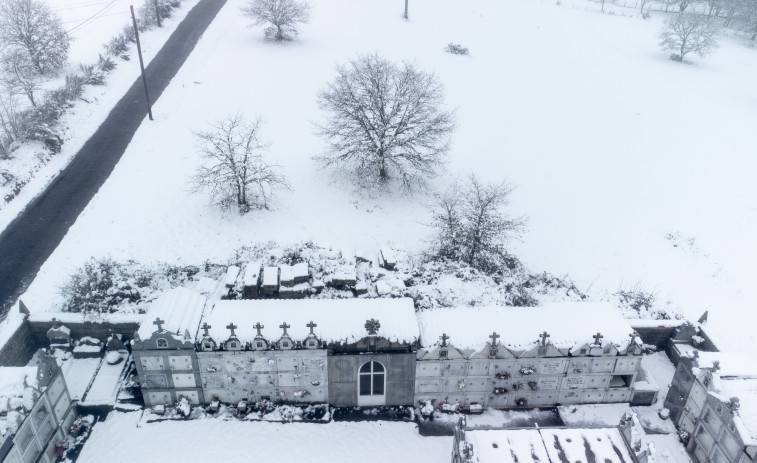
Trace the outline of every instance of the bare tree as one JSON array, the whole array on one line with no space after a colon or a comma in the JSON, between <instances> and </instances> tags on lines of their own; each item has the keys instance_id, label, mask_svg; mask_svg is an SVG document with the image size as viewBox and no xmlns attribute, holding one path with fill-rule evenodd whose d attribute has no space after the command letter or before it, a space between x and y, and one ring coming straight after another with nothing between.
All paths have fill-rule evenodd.
<instances>
[{"instance_id":1,"label":"bare tree","mask_svg":"<svg viewBox=\"0 0 757 463\"><path fill-rule=\"evenodd\" d=\"M432 226L435 232L432 253L439 257L462 261L474 267L484 270L494 270L506 254L506 245L510 239L520 234L525 228L526 219L522 217L512 217L506 209L509 204L509 197L514 188L506 182L495 184L489 183L485 184L474 175L470 175L462 185L456 183L444 193L437 196L432 208Z\"/></svg>"},{"instance_id":2,"label":"bare tree","mask_svg":"<svg viewBox=\"0 0 757 463\"><path fill-rule=\"evenodd\" d=\"M260 141L260 118L250 122L238 114L211 124L212 130L195 134L199 142L199 149L203 162L193 179L194 190L209 190L212 201L224 208L231 208L235 204L241 213L246 213L252 208L267 210L275 191L291 189L286 179L279 171L279 166L266 162L262 153L270 146Z\"/></svg>"},{"instance_id":3,"label":"bare tree","mask_svg":"<svg viewBox=\"0 0 757 463\"><path fill-rule=\"evenodd\" d=\"M40 74L61 68L67 59L70 43L70 37L63 27L60 19L51 10L46 2L38 0L0 0L0 41L3 45L3 52L14 51L23 51L30 62Z\"/></svg>"},{"instance_id":4,"label":"bare tree","mask_svg":"<svg viewBox=\"0 0 757 463\"><path fill-rule=\"evenodd\" d=\"M11 94L17 95L21 94L27 97L33 107L37 107L35 95L39 88L39 75L33 65L25 54L21 51L17 49L12 49L4 52L0 57L0 71L2 71L2 76L0 79L5 89Z\"/></svg>"},{"instance_id":5,"label":"bare tree","mask_svg":"<svg viewBox=\"0 0 757 463\"><path fill-rule=\"evenodd\" d=\"M265 38L268 40L280 41L291 40L298 35L301 24L309 22L310 16L310 6L306 1L292 0L250 0L245 8L243 8L243 12L255 20L254 25L271 24L264 32Z\"/></svg>"},{"instance_id":6,"label":"bare tree","mask_svg":"<svg viewBox=\"0 0 757 463\"><path fill-rule=\"evenodd\" d=\"M660 35L661 41L659 45L665 50L671 51L671 59L681 62L688 53L695 53L701 57L708 55L718 44L719 27L714 24L710 19L705 16L696 14L678 13L666 21L665 27Z\"/></svg>"},{"instance_id":7,"label":"bare tree","mask_svg":"<svg viewBox=\"0 0 757 463\"><path fill-rule=\"evenodd\" d=\"M392 178L398 179L406 190L423 185L427 179L435 176L444 164L446 154L449 150L449 138L455 126L453 112L442 110L443 96L442 86L434 75L419 70L411 63L395 64L374 54L360 57L337 69L337 78L318 94L318 102L321 109L327 113L326 121L318 126L319 134L325 138L329 148L328 153L316 158L326 166L339 165L353 169L357 182L386 184Z\"/></svg>"}]
</instances>

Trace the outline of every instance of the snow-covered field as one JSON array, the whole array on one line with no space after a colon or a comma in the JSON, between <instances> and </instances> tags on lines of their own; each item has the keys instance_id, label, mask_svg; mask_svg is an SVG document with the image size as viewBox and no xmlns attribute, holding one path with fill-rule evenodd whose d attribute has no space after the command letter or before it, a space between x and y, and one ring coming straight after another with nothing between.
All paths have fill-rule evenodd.
<instances>
[{"instance_id":1,"label":"snow-covered field","mask_svg":"<svg viewBox=\"0 0 757 463\"><path fill-rule=\"evenodd\" d=\"M757 191L752 180L757 171L755 93L757 53L738 37L726 36L711 58L686 64L673 63L656 45L664 14L643 21L630 9L616 8L618 15L599 14L598 5L580 0L563 2L522 0L412 0L409 22L401 20L402 3L377 0L313 0L313 17L298 40L284 45L264 43L261 28L248 28L249 21L239 13L243 0L230 0L154 108L156 121L143 123L120 164L41 271L23 299L33 311L54 310L59 284L90 255L190 263L227 258L237 246L272 239L284 244L306 240L337 248L372 249L387 243L412 251L422 249L428 236L428 197L421 193L409 198L396 194L373 197L356 193L350 184L319 169L310 158L324 149L311 124L320 118L314 95L335 75L334 66L362 53L377 52L394 60L414 60L421 69L435 72L445 86L448 106L456 108L459 126L454 135L448 175L431 183L432 189L442 190L456 174L475 172L488 181L508 179L518 187L512 198L513 213L529 215L529 230L513 249L532 269L568 274L594 297L638 286L657 293L659 302L694 319L710 309L710 329L723 349L748 342L750 351L757 352L753 327L757 247ZM215 210L203 195L189 194L189 179L199 162L191 131L205 130L208 122L236 113L264 116L263 138L272 143L270 157L283 167L295 191L279 195L273 209L240 216ZM470 48L470 58L443 52L448 41Z\"/></svg>"},{"instance_id":2,"label":"snow-covered field","mask_svg":"<svg viewBox=\"0 0 757 463\"><path fill-rule=\"evenodd\" d=\"M339 463L349 463L366 460L402 463L436 463L448 461L452 446L452 437L420 437L412 423L387 422L375 422L312 424L286 424L210 419L183 421L168 421L140 425L141 412L126 413L111 412L105 422L97 423L78 460L82 463L103 461L103 456L108 455L108 460L113 462L204 461L236 461L240 459L259 461L305 461Z\"/></svg>"}]
</instances>

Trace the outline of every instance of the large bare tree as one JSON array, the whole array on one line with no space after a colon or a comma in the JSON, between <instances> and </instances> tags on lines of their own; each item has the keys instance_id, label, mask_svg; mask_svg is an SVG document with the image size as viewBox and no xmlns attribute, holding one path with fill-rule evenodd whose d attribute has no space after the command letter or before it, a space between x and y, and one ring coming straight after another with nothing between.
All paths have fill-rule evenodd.
<instances>
[{"instance_id":1,"label":"large bare tree","mask_svg":"<svg viewBox=\"0 0 757 463\"><path fill-rule=\"evenodd\" d=\"M328 143L328 152L317 159L327 166L341 166L352 170L359 184L386 184L391 179L398 179L407 190L424 184L426 180L435 176L444 165L451 133L455 127L454 113L443 109L443 89L435 75L418 70L412 63L396 64L374 54L361 56L337 68L337 78L318 94L319 107L326 113L326 120L318 125L318 130Z\"/></svg>"},{"instance_id":2,"label":"large bare tree","mask_svg":"<svg viewBox=\"0 0 757 463\"><path fill-rule=\"evenodd\" d=\"M40 74L56 70L62 67L67 58L70 44L70 37L63 27L60 19L51 10L46 2L38 0L0 0L0 42L3 46L3 53L11 51L23 51L29 61Z\"/></svg>"},{"instance_id":3,"label":"large bare tree","mask_svg":"<svg viewBox=\"0 0 757 463\"><path fill-rule=\"evenodd\" d=\"M677 13L665 22L665 26L660 36L660 45L663 49L671 52L671 59L681 62L687 54L694 53L702 57L708 55L718 44L719 27L709 18L703 15L690 13Z\"/></svg>"},{"instance_id":4,"label":"large bare tree","mask_svg":"<svg viewBox=\"0 0 757 463\"><path fill-rule=\"evenodd\" d=\"M269 146L260 140L260 128L261 122L259 118L250 122L238 114L212 124L210 131L194 133L199 143L199 150L203 161L193 179L194 190L205 190L209 192L214 203L224 208L237 207L242 214L252 209L267 209L273 196L276 191L290 189L289 183L280 172L279 166L266 162L262 154Z\"/></svg>"},{"instance_id":5,"label":"large bare tree","mask_svg":"<svg viewBox=\"0 0 757 463\"><path fill-rule=\"evenodd\" d=\"M272 24L264 32L266 40L278 41L291 40L298 35L301 24L309 22L310 14L310 6L306 1L294 0L252 0L243 8L243 12L255 20L254 25Z\"/></svg>"}]
</instances>

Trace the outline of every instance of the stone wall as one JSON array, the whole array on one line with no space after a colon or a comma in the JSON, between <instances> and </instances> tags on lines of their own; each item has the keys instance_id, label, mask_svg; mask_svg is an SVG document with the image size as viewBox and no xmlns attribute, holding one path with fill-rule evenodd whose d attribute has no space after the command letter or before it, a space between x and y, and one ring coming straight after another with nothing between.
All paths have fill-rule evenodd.
<instances>
[{"instance_id":1,"label":"stone wall","mask_svg":"<svg viewBox=\"0 0 757 463\"><path fill-rule=\"evenodd\" d=\"M666 326L659 326L655 327L633 327L634 330L638 332L644 344L652 345L656 346L659 350L664 350L667 346L670 339L675 331L676 327Z\"/></svg>"},{"instance_id":2,"label":"stone wall","mask_svg":"<svg viewBox=\"0 0 757 463\"><path fill-rule=\"evenodd\" d=\"M32 321L25 319L0 350L0 366L24 366L30 361L37 349L49 347L49 342L46 333L53 325L53 321ZM87 322L68 322L63 324L71 330L71 339L78 339L88 335L105 342L110 334L115 333L123 334L127 338L131 338L133 334L138 328L139 324L132 322L125 323L95 322L85 321Z\"/></svg>"},{"instance_id":3,"label":"stone wall","mask_svg":"<svg viewBox=\"0 0 757 463\"><path fill-rule=\"evenodd\" d=\"M10 338L0 350L0 366L26 366L36 351L39 347L44 347L48 344L38 344L32 333L31 326L28 320L24 320Z\"/></svg>"},{"instance_id":4,"label":"stone wall","mask_svg":"<svg viewBox=\"0 0 757 463\"><path fill-rule=\"evenodd\" d=\"M87 336L94 337L105 343L110 335L115 333L124 335L127 339L131 339L139 327L139 323L132 322L124 323L98 322L84 321L86 322L64 322L63 324L71 330L71 338L75 340ZM41 343L46 347L48 341L46 333L53 326L53 322L30 321L31 332L36 342Z\"/></svg>"}]
</instances>

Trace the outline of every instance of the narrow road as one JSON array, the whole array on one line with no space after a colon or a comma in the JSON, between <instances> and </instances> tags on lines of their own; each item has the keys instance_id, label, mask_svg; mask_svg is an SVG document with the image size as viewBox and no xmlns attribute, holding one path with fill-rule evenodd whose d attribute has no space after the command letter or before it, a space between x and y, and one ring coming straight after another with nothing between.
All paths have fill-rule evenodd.
<instances>
[{"instance_id":1,"label":"narrow road","mask_svg":"<svg viewBox=\"0 0 757 463\"><path fill-rule=\"evenodd\" d=\"M44 263L59 244L79 215L112 172L147 113L142 80L138 78L113 109L100 127L84 145L71 162L43 192L0 235L0 321L4 319L12 306L33 280ZM227 0L201 0L180 24L146 69L150 97L155 103L185 61L206 29Z\"/></svg>"}]
</instances>

